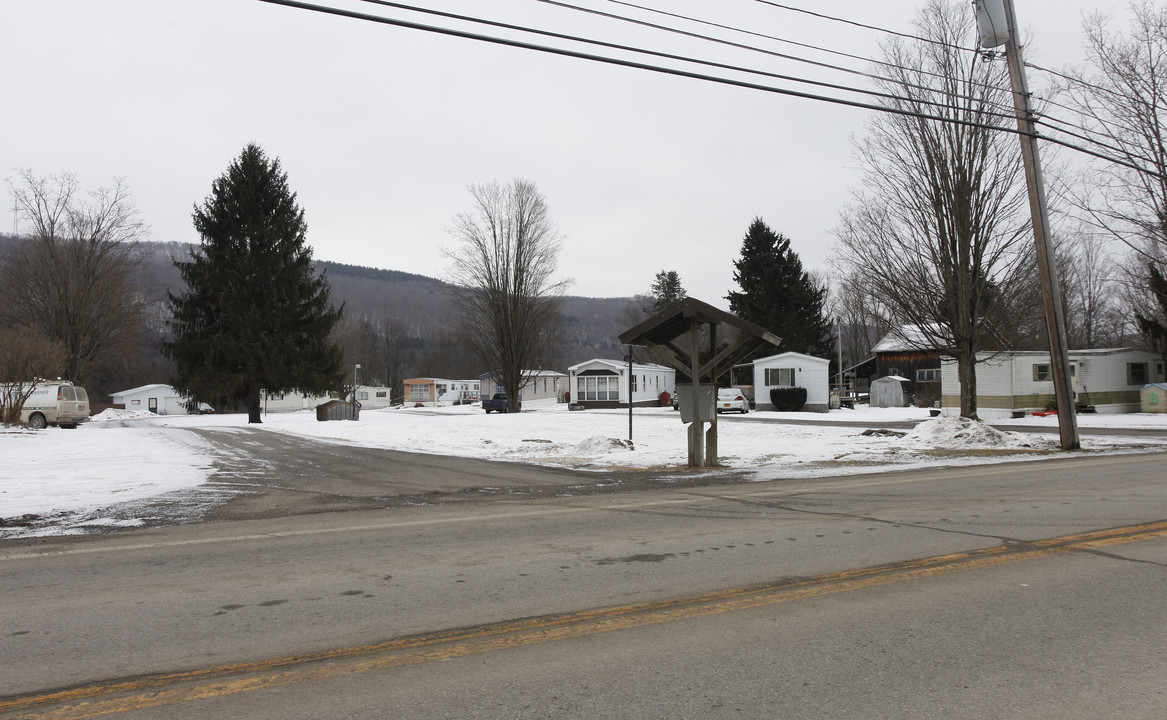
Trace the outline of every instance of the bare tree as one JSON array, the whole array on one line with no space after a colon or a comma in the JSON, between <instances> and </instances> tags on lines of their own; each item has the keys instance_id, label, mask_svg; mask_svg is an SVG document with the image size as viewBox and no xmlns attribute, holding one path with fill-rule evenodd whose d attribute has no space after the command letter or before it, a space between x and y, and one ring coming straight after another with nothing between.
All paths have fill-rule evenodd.
<instances>
[{"instance_id":1,"label":"bare tree","mask_svg":"<svg viewBox=\"0 0 1167 720\"><path fill-rule=\"evenodd\" d=\"M64 365L64 352L59 344L36 331L26 327L0 327L0 421L5 425L20 424L21 410L25 402L39 384L42 378L54 377Z\"/></svg>"},{"instance_id":2,"label":"bare tree","mask_svg":"<svg viewBox=\"0 0 1167 720\"><path fill-rule=\"evenodd\" d=\"M890 311L893 321L913 325L932 347L956 359L961 389L961 416L977 417L975 372L977 352L992 345L999 334L996 327L1017 317L1011 304L1032 273L1022 167L1013 136L984 127L1002 124L1002 113L1012 106L1005 65L985 63L978 54L962 49L975 46L976 30L971 4L930 0L915 17L916 34L933 42L893 38L884 45L882 72L892 77L879 83L891 97L882 101L887 107L907 114L879 114L868 123L866 138L856 143L858 155L865 172L863 187L843 214L837 232L841 262L854 270L855 278ZM943 117L945 121L926 119L922 115Z\"/></svg>"},{"instance_id":3,"label":"bare tree","mask_svg":"<svg viewBox=\"0 0 1167 720\"><path fill-rule=\"evenodd\" d=\"M548 366L554 359L557 309L569 280L554 280L561 238L549 216L547 204L534 183L517 178L505 186L495 182L470 187L475 209L457 216L451 234L461 244L445 253L451 261L462 339L490 370L496 370L509 397L517 398L524 382L523 370ZM518 403L510 402L508 411L518 411Z\"/></svg>"},{"instance_id":4,"label":"bare tree","mask_svg":"<svg viewBox=\"0 0 1167 720\"><path fill-rule=\"evenodd\" d=\"M1084 22L1087 50L1087 68L1065 73L1073 79L1063 84L1062 91L1093 132L1105 136L1105 140L1124 161L1151 172L1143 172L1105 161L1091 168L1077 200L1095 226L1132 248L1142 262L1167 263L1167 131L1167 10L1146 0L1132 4L1133 18L1128 34L1111 32L1108 17L1095 13Z\"/></svg>"},{"instance_id":5,"label":"bare tree","mask_svg":"<svg viewBox=\"0 0 1167 720\"><path fill-rule=\"evenodd\" d=\"M119 179L112 187L96 190L86 199L80 196L78 179L70 173L43 179L26 170L19 173L19 181L9 184L21 217L33 227L29 237L10 254L0 270L0 323L30 328L60 345L65 352L64 374L79 385L91 380L98 368L115 354L141 341L142 303L128 280L138 260L134 244L146 232L133 206L129 188Z\"/></svg>"},{"instance_id":6,"label":"bare tree","mask_svg":"<svg viewBox=\"0 0 1167 720\"><path fill-rule=\"evenodd\" d=\"M1161 273L1167 272L1167 115L1167 8L1145 0L1132 4L1133 17L1127 34L1111 31L1109 17L1094 13L1084 23L1087 51L1086 67L1064 73L1069 79L1061 88L1070 105L1079 111L1087 128L1103 137L1113 154L1144 171L1110 162L1095 163L1085 174L1073 198L1087 220L1098 229L1129 248L1132 257L1127 266L1127 279L1132 282L1130 297L1134 310L1157 312L1148 269L1152 265Z\"/></svg>"},{"instance_id":7,"label":"bare tree","mask_svg":"<svg viewBox=\"0 0 1167 720\"><path fill-rule=\"evenodd\" d=\"M870 292L864 283L860 273L853 269L835 267L836 274L831 285L832 290L829 296L829 312L840 321L840 340L842 347L845 367L850 367L872 357L872 349L878 341L890 331L892 326L887 309Z\"/></svg>"},{"instance_id":8,"label":"bare tree","mask_svg":"<svg viewBox=\"0 0 1167 720\"><path fill-rule=\"evenodd\" d=\"M1056 252L1061 280L1069 346L1073 348L1095 348L1116 344L1122 336L1122 322L1117 322L1119 314L1118 277L1113 259L1105 250L1105 244L1085 230L1069 234L1058 242Z\"/></svg>"},{"instance_id":9,"label":"bare tree","mask_svg":"<svg viewBox=\"0 0 1167 720\"><path fill-rule=\"evenodd\" d=\"M386 383L390 389L392 397L403 397L403 382L414 368L414 350L411 345L413 341L404 322L397 319L382 320L378 329L382 359Z\"/></svg>"}]
</instances>

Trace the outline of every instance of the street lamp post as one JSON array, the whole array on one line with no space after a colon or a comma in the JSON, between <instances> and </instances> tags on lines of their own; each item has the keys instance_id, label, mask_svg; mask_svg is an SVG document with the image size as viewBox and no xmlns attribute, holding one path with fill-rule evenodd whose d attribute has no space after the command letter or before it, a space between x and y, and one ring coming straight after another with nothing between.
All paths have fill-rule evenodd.
<instances>
[{"instance_id":1,"label":"street lamp post","mask_svg":"<svg viewBox=\"0 0 1167 720\"><path fill-rule=\"evenodd\" d=\"M352 397L352 417L355 421L357 418L357 398L358 374L361 367L361 363L356 363L354 367L354 379Z\"/></svg>"},{"instance_id":2,"label":"street lamp post","mask_svg":"<svg viewBox=\"0 0 1167 720\"><path fill-rule=\"evenodd\" d=\"M628 345L628 380L627 384L628 390L628 403L629 443L633 442L633 346Z\"/></svg>"}]
</instances>

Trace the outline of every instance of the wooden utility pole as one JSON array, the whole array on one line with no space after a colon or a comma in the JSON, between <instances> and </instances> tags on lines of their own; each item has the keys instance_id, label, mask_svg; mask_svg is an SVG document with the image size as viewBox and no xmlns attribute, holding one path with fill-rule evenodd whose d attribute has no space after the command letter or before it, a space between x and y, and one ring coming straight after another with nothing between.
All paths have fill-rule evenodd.
<instances>
[{"instance_id":1,"label":"wooden utility pole","mask_svg":"<svg viewBox=\"0 0 1167 720\"><path fill-rule=\"evenodd\" d=\"M1039 270L1044 301L1051 356L1051 365L1058 415L1061 450L1079 449L1080 445L1070 371L1060 284L1057 275L1041 166L1020 44L1018 35L1013 0L1004 0L1008 37L1005 46L1023 160L1029 197Z\"/></svg>"}]
</instances>

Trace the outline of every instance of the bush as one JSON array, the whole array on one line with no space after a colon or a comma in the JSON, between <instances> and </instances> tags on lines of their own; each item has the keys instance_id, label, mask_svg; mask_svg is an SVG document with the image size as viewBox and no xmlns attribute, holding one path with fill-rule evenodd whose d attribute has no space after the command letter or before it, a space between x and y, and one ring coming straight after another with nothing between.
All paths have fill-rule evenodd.
<instances>
[{"instance_id":1,"label":"bush","mask_svg":"<svg viewBox=\"0 0 1167 720\"><path fill-rule=\"evenodd\" d=\"M800 410L806 402L807 396L807 392L806 388L798 387L784 387L780 388L771 388L770 395L771 402L777 411L788 412L792 412Z\"/></svg>"}]
</instances>

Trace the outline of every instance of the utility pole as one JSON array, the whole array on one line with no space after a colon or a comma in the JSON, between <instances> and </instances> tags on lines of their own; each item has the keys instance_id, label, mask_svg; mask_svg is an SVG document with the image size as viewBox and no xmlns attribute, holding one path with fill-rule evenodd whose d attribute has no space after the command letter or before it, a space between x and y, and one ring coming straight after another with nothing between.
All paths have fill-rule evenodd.
<instances>
[{"instance_id":1,"label":"utility pole","mask_svg":"<svg viewBox=\"0 0 1167 720\"><path fill-rule=\"evenodd\" d=\"M1080 448L1068 353L1061 289L1057 274L1035 126L1033 120L1014 8L1013 0L1002 0L1007 32L1005 47L1023 160L1029 197L1039 272L1041 281L1051 356L1051 365L1058 417L1061 450L1072 450ZM977 1L978 10L992 15L996 8L986 9L993 2Z\"/></svg>"}]
</instances>

